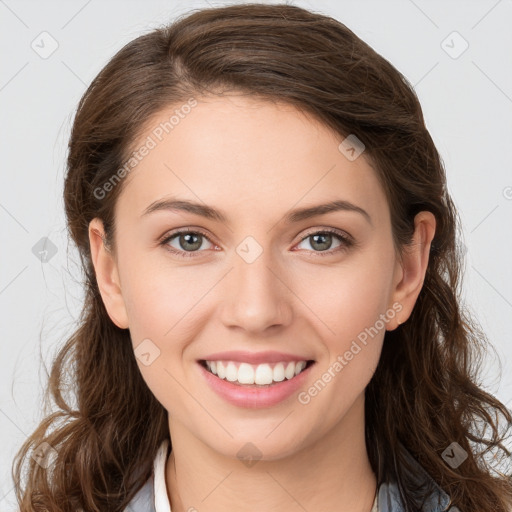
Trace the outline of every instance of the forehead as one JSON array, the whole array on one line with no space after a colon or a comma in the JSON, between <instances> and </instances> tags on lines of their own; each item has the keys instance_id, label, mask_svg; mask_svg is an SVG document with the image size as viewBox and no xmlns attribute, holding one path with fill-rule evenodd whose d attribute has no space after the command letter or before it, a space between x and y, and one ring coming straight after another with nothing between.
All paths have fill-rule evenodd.
<instances>
[{"instance_id":1,"label":"forehead","mask_svg":"<svg viewBox=\"0 0 512 512\"><path fill-rule=\"evenodd\" d=\"M354 160L350 161L338 147L344 138L317 120L288 104L276 103L241 95L197 98L195 106L184 109L182 105L173 105L163 109L149 119L132 147L137 151L145 146L149 148L129 173L118 202L129 205L130 212L141 214L148 204L168 194L220 206L224 210L234 209L239 217L261 208L278 213L299 203L311 204L321 200L345 199L365 204L365 209L377 212L386 202L374 170L363 154Z\"/></svg>"}]
</instances>

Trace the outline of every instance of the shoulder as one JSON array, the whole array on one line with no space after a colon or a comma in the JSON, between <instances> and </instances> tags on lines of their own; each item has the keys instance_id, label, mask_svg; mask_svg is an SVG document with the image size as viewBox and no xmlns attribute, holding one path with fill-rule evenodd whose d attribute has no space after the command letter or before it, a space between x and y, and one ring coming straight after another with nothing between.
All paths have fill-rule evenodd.
<instances>
[{"instance_id":1,"label":"shoulder","mask_svg":"<svg viewBox=\"0 0 512 512\"><path fill-rule=\"evenodd\" d=\"M153 464L153 471L150 477L137 493L132 499L124 510L124 512L155 512L157 510L170 512L170 505L167 496L165 480L165 465L170 449L170 444L168 439L164 439L160 445L155 457Z\"/></svg>"},{"instance_id":2,"label":"shoulder","mask_svg":"<svg viewBox=\"0 0 512 512\"><path fill-rule=\"evenodd\" d=\"M419 510L426 512L443 512L449 510L458 510L454 507L449 509L450 498L447 493L443 490L414 458L410 452L401 444L401 448L413 472L409 477L414 484L416 488L427 495L427 497L424 503L418 503ZM406 509L400 495L397 482L392 482L384 482L379 486L378 499L378 508L379 512L402 512Z\"/></svg>"},{"instance_id":3,"label":"shoulder","mask_svg":"<svg viewBox=\"0 0 512 512\"><path fill-rule=\"evenodd\" d=\"M124 512L155 512L154 487L154 478L152 475L144 485L132 499L124 510Z\"/></svg>"}]
</instances>

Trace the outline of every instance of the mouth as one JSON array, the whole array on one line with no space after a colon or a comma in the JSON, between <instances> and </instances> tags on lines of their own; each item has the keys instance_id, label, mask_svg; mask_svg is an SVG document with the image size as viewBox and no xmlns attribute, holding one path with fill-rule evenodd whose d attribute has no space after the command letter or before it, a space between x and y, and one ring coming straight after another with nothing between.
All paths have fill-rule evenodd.
<instances>
[{"instance_id":1,"label":"mouth","mask_svg":"<svg viewBox=\"0 0 512 512\"><path fill-rule=\"evenodd\" d=\"M272 363L265 363L257 365L242 362L230 361L214 361L198 360L199 365L210 374L221 380L226 381L237 386L249 388L268 388L283 382L289 381L294 379L315 364L315 360L291 361Z\"/></svg>"}]
</instances>

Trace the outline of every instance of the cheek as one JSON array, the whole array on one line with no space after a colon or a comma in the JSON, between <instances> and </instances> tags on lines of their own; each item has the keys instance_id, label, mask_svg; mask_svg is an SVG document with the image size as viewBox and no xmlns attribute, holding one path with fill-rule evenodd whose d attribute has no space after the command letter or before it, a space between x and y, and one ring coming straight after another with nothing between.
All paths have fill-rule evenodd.
<instances>
[{"instance_id":1,"label":"cheek","mask_svg":"<svg viewBox=\"0 0 512 512\"><path fill-rule=\"evenodd\" d=\"M383 272L383 267L369 267L365 264L360 267L351 266L330 275L330 279L323 287L323 293L317 288L318 293L311 309L315 308L322 322L317 322L322 337L326 354L311 380L312 386L304 390L299 397L299 402L312 409L312 416L323 416L326 425L331 425L344 416L357 398L361 396L372 377L379 362L386 326L385 319L392 320L395 311L388 311L388 301L391 288L389 284L391 278L387 272Z\"/></svg>"},{"instance_id":2,"label":"cheek","mask_svg":"<svg viewBox=\"0 0 512 512\"><path fill-rule=\"evenodd\" d=\"M368 252L352 260L347 260L336 267L319 267L310 273L303 272L300 281L300 286L297 292L317 319L317 323L326 340L330 340L330 344L340 349L361 333L373 327L387 310L392 289L392 273L394 262L392 255L383 250L380 257L377 252ZM381 321L376 325L383 332Z\"/></svg>"},{"instance_id":3,"label":"cheek","mask_svg":"<svg viewBox=\"0 0 512 512\"><path fill-rule=\"evenodd\" d=\"M201 286L201 280L185 279L184 273L175 268L162 268L157 264L153 268L147 264L133 269L129 275L125 299L130 325L130 334L137 361L142 377L157 400L168 410L185 410L190 407L179 383L183 382L182 353L193 337L191 319L201 313L201 298L207 291L206 286ZM139 354L149 353L151 361L149 365L144 364Z\"/></svg>"},{"instance_id":4,"label":"cheek","mask_svg":"<svg viewBox=\"0 0 512 512\"><path fill-rule=\"evenodd\" d=\"M163 342L171 338L182 325L182 321L186 319L188 314L194 314L196 306L214 282L211 276L202 276L200 269L189 267L179 267L167 262L161 255L157 258L145 256L138 257L134 255L130 260L126 260L124 269L125 279L123 286L123 295L130 324L130 330L135 346L139 338L154 338Z\"/></svg>"}]
</instances>

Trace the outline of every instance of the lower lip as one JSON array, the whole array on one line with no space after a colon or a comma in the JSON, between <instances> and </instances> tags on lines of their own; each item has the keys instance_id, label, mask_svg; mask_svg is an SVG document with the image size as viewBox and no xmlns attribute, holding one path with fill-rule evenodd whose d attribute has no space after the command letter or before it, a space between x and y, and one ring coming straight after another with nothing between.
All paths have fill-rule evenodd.
<instances>
[{"instance_id":1,"label":"lower lip","mask_svg":"<svg viewBox=\"0 0 512 512\"><path fill-rule=\"evenodd\" d=\"M310 369L314 366L314 363L304 370L298 375L289 380L287 378L283 381L275 383L267 387L245 387L220 378L204 368L201 363L198 363L201 372L207 382L213 390L228 402L238 407L251 408L264 408L271 407L287 399L303 385L309 374Z\"/></svg>"}]
</instances>

